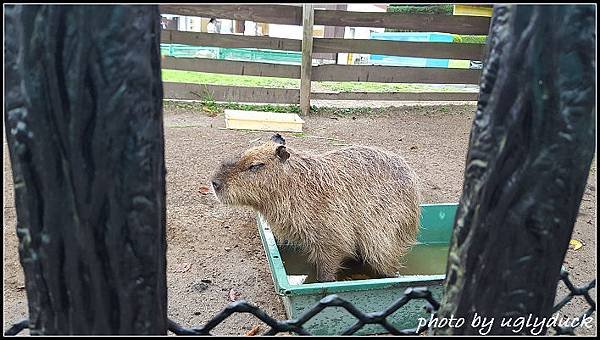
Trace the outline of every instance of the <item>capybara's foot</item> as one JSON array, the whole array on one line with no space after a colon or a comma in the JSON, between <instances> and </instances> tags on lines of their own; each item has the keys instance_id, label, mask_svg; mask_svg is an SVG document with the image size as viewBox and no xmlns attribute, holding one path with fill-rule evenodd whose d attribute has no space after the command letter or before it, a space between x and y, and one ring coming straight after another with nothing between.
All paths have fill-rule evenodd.
<instances>
[{"instance_id":1,"label":"capybara's foot","mask_svg":"<svg viewBox=\"0 0 600 340\"><path fill-rule=\"evenodd\" d=\"M320 282L332 282L337 280L336 276L337 275L329 273L331 274L322 274L317 276L317 280Z\"/></svg>"}]
</instances>

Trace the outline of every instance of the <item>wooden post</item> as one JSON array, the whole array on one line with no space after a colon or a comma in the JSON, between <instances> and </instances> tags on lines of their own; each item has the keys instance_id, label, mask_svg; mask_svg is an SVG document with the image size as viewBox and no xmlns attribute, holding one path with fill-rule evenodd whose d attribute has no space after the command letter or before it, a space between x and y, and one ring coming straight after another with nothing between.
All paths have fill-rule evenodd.
<instances>
[{"instance_id":1,"label":"wooden post","mask_svg":"<svg viewBox=\"0 0 600 340\"><path fill-rule=\"evenodd\" d=\"M28 326L32 335L48 335L167 334L166 227L165 174L160 47L160 15L158 6L34 6L12 5L5 8L6 39L5 46L5 130L10 156L14 186L20 261L23 267L29 312Z\"/></svg>"},{"instance_id":2,"label":"wooden post","mask_svg":"<svg viewBox=\"0 0 600 340\"><path fill-rule=\"evenodd\" d=\"M552 314L561 267L569 244L594 155L595 127L595 7L579 5L559 6L495 5L489 37L490 51L484 64L479 101L470 136L470 144L466 162L463 193L457 213L449 253L445 292L438 318L464 319L461 327L436 328L435 333L449 335L481 334L485 330L490 335L513 334L545 334L547 325L535 326L528 322L520 328L502 325L502 318L547 320ZM495 321L486 329L480 326L482 318ZM480 325L473 323L476 314Z\"/></svg>"},{"instance_id":3,"label":"wooden post","mask_svg":"<svg viewBox=\"0 0 600 340\"><path fill-rule=\"evenodd\" d=\"M300 97L300 106L302 115L307 115L310 111L311 78L312 57L313 35L314 11L314 6L311 4L303 4L303 28L302 51L301 78Z\"/></svg>"}]
</instances>

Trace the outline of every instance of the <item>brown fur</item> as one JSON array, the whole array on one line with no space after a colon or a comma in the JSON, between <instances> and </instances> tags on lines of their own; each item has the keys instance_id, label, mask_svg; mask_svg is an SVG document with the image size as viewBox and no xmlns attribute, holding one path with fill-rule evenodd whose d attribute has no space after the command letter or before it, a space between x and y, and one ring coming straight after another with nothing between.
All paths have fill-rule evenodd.
<instances>
[{"instance_id":1,"label":"brown fur","mask_svg":"<svg viewBox=\"0 0 600 340\"><path fill-rule=\"evenodd\" d=\"M419 226L420 200L416 175L402 157L386 151L370 147L354 146L318 155L296 151L276 142L271 141L250 149L233 161L223 163L212 179L217 198L224 204L250 206L263 215L278 239L285 239L302 246L307 252L309 260L317 266L317 280L322 281L332 281L345 258L359 258L383 276L394 276L401 266L401 258L415 241ZM265 164L259 168L247 169L254 164ZM281 143L285 141L273 139Z\"/></svg>"}]
</instances>

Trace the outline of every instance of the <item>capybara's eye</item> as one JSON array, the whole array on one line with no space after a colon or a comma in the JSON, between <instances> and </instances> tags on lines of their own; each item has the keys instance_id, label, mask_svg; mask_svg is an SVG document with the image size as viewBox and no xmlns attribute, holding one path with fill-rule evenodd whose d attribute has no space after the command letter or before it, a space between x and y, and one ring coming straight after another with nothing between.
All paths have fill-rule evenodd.
<instances>
[{"instance_id":1,"label":"capybara's eye","mask_svg":"<svg viewBox=\"0 0 600 340\"><path fill-rule=\"evenodd\" d=\"M249 166L247 170L250 171L255 172L263 167L264 167L265 164L263 163L257 163Z\"/></svg>"}]
</instances>

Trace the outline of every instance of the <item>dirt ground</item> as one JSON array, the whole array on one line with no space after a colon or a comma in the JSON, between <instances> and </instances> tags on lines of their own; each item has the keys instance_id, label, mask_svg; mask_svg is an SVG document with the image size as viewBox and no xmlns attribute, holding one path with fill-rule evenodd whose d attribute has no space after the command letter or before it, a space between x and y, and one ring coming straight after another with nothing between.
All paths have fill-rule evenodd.
<instances>
[{"instance_id":1,"label":"dirt ground","mask_svg":"<svg viewBox=\"0 0 600 340\"><path fill-rule=\"evenodd\" d=\"M199 186L207 184L210 174L225 157L268 139L271 134L267 132L234 131L226 130L223 116L212 117L168 104L165 113L166 162L167 168L168 280L169 317L185 326L201 326L228 303L231 288L241 293L241 297L261 307L270 315L279 319L285 318L282 304L275 292L268 265L255 223L255 215L251 210L221 206L212 196L198 193ZM460 198L469 133L475 109L473 105L453 106L410 106L390 108L378 115L353 117L305 116L304 137L295 137L291 134L284 134L288 145L295 148L325 151L343 147L335 144L358 144L378 146L402 154L422 178L424 203L457 202ZM5 330L13 323L25 317L27 308L23 274L18 259L12 180L7 147L4 139L4 326ZM579 250L568 250L565 264L575 285L580 286L595 278L597 273L596 254L596 166L594 160L573 236L584 244ZM214 334L244 334L255 325L261 325L261 333L269 328L250 315L234 315L215 329ZM564 315L579 316L586 307L582 298L578 298L562 309ZM591 329L579 329L578 334L596 334L595 326ZM566 293L564 286L559 285L559 295ZM331 137L342 141L332 141L317 137ZM596 289L592 295L596 301Z\"/></svg>"}]
</instances>

